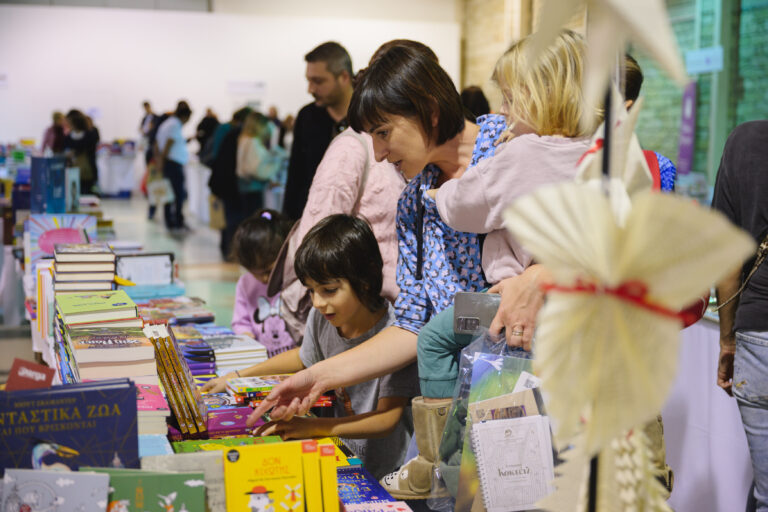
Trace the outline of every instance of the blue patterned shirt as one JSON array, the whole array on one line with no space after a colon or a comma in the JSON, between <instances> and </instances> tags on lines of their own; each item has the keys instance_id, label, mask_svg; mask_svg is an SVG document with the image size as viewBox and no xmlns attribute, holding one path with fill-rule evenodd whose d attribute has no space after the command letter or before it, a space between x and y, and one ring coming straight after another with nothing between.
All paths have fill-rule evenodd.
<instances>
[{"instance_id":1,"label":"blue patterned shirt","mask_svg":"<svg viewBox=\"0 0 768 512\"><path fill-rule=\"evenodd\" d=\"M670 192L674 191L676 175L676 168L674 164L671 160L655 151L660 171L660 190L666 192Z\"/></svg>"},{"instance_id":2,"label":"blue patterned shirt","mask_svg":"<svg viewBox=\"0 0 768 512\"><path fill-rule=\"evenodd\" d=\"M395 305L395 325L416 334L431 317L452 305L455 294L460 291L479 291L488 286L481 268L481 245L478 235L453 230L441 220L435 202L426 194L427 190L437 188L441 169L430 164L407 185L398 202L397 225L399 252L397 271L397 283L400 289ZM491 114L477 118L479 129L469 168L496 152L496 141L506 128L504 116ZM418 243L417 230L419 201L423 201L422 279L416 279Z\"/></svg>"}]
</instances>

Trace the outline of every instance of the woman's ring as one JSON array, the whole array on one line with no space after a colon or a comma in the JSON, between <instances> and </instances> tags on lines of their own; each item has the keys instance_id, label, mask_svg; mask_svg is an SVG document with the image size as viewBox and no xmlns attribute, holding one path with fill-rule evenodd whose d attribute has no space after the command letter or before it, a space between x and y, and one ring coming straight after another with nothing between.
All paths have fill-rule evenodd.
<instances>
[{"instance_id":1,"label":"woman's ring","mask_svg":"<svg viewBox=\"0 0 768 512\"><path fill-rule=\"evenodd\" d=\"M524 333L524 331L522 330L512 330L510 333L511 336L522 336Z\"/></svg>"}]
</instances>

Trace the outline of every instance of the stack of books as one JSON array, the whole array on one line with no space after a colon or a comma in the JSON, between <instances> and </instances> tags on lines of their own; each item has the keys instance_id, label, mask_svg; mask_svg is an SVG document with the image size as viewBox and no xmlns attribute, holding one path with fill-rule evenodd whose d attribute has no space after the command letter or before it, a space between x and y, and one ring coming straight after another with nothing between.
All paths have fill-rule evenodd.
<instances>
[{"instance_id":1,"label":"stack of books","mask_svg":"<svg viewBox=\"0 0 768 512\"><path fill-rule=\"evenodd\" d=\"M212 336L206 337L204 341L214 353L217 375L222 376L234 371L243 369L267 360L267 352L265 347L260 343L254 339L246 335L233 335Z\"/></svg>"},{"instance_id":2,"label":"stack of books","mask_svg":"<svg viewBox=\"0 0 768 512\"><path fill-rule=\"evenodd\" d=\"M193 374L197 377L205 379L225 375L236 370L240 370L267 360L267 349L260 343L247 335L237 335L228 328L206 324L173 325L172 331L182 347L182 351Z\"/></svg>"},{"instance_id":3,"label":"stack of books","mask_svg":"<svg viewBox=\"0 0 768 512\"><path fill-rule=\"evenodd\" d=\"M3 420L2 429L2 449L0 453L0 469L6 468L75 469L82 465L139 468L137 423L136 389L134 383L127 379L108 380L20 391L0 392L0 416Z\"/></svg>"},{"instance_id":4,"label":"stack of books","mask_svg":"<svg viewBox=\"0 0 768 512\"><path fill-rule=\"evenodd\" d=\"M73 333L83 329L102 328L101 335L112 335L122 328L142 328L142 321L138 317L135 303L120 289L100 292L59 293L55 295L54 350L61 379L64 383L78 382L83 378L99 378L137 375L114 370L103 377L98 377L89 371L90 377L80 377L75 352L70 342ZM146 348L137 356L125 354L126 360L139 364L146 363ZM150 377L157 372L137 374L140 375L150 375L149 381L157 384L157 378ZM93 340L89 345L100 346L100 342ZM131 336L137 335L136 331L129 331Z\"/></svg>"},{"instance_id":5,"label":"stack of books","mask_svg":"<svg viewBox=\"0 0 768 512\"><path fill-rule=\"evenodd\" d=\"M54 252L55 263L54 268L54 289L56 293L76 291L100 291L112 289L115 276L115 255L107 243L83 243L81 244L56 244Z\"/></svg>"},{"instance_id":6,"label":"stack of books","mask_svg":"<svg viewBox=\"0 0 768 512\"><path fill-rule=\"evenodd\" d=\"M167 325L149 325L144 328L144 332L154 346L157 372L161 383L166 392L167 399L180 431L183 437L207 437L207 408L202 396L195 383L185 360L181 355L179 346Z\"/></svg>"},{"instance_id":7,"label":"stack of books","mask_svg":"<svg viewBox=\"0 0 768 512\"><path fill-rule=\"evenodd\" d=\"M236 404L249 405L254 407L262 402L265 397L268 396L274 386L291 376L291 374L281 374L268 376L232 378L227 381L227 391L234 399ZM312 407L329 407L333 405L333 395L321 395Z\"/></svg>"},{"instance_id":8,"label":"stack of books","mask_svg":"<svg viewBox=\"0 0 768 512\"><path fill-rule=\"evenodd\" d=\"M213 312L204 307L205 303L202 299L186 297L173 297L171 298L153 299L139 303L139 309L140 315L147 324L167 324L174 325L179 324L212 322L216 319Z\"/></svg>"}]
</instances>

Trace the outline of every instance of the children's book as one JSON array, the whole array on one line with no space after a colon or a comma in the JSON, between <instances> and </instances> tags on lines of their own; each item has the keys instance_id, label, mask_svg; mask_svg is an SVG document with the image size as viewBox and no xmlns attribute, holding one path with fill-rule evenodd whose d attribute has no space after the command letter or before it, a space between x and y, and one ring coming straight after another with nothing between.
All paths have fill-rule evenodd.
<instances>
[{"instance_id":1,"label":"children's book","mask_svg":"<svg viewBox=\"0 0 768 512\"><path fill-rule=\"evenodd\" d=\"M169 406L159 386L151 384L136 384L137 394L137 409L140 414L152 416L159 416L164 417L170 414Z\"/></svg>"},{"instance_id":2,"label":"children's book","mask_svg":"<svg viewBox=\"0 0 768 512\"><path fill-rule=\"evenodd\" d=\"M233 437L216 439L175 441L172 444L173 448L176 453L191 453L203 451L225 451L231 447L252 445L257 444L268 444L281 443L282 439L278 436L237 436Z\"/></svg>"},{"instance_id":3,"label":"children's book","mask_svg":"<svg viewBox=\"0 0 768 512\"><path fill-rule=\"evenodd\" d=\"M202 472L204 476L206 490L207 512L226 512L226 498L224 484L223 462L221 452L210 452L186 453L143 457L141 461L142 469L153 471Z\"/></svg>"},{"instance_id":4,"label":"children's book","mask_svg":"<svg viewBox=\"0 0 768 512\"><path fill-rule=\"evenodd\" d=\"M532 363L530 359L484 353L477 353L472 368L471 384L469 396L469 404L506 394L509 390L513 389L522 372L532 372ZM473 507L475 500L480 504L479 479L477 471L477 463L471 447L471 416L468 416L464 433L455 509L456 512L469 512Z\"/></svg>"},{"instance_id":5,"label":"children's book","mask_svg":"<svg viewBox=\"0 0 768 512\"><path fill-rule=\"evenodd\" d=\"M107 243L92 242L90 243L62 244L57 244L54 248L54 255L57 263L61 263L76 262L80 263L87 262L115 262L115 255L111 248Z\"/></svg>"},{"instance_id":6,"label":"children's book","mask_svg":"<svg viewBox=\"0 0 768 512\"><path fill-rule=\"evenodd\" d=\"M351 465L337 468L338 487L339 491L339 497L344 505L355 504L377 502L391 502L395 500L366 469L359 465Z\"/></svg>"},{"instance_id":7,"label":"children's book","mask_svg":"<svg viewBox=\"0 0 768 512\"><path fill-rule=\"evenodd\" d=\"M243 510L281 510L303 510L305 505L305 491L303 479L302 454L302 443L297 441L290 442L233 447L223 452L227 507L228 511Z\"/></svg>"},{"instance_id":8,"label":"children's book","mask_svg":"<svg viewBox=\"0 0 768 512\"><path fill-rule=\"evenodd\" d=\"M554 475L549 423L547 416L538 415L518 418L494 420L473 424L471 432L472 445L476 456L483 500L488 512L498 512L517 511L534 509L537 502L547 496L554 488L552 484Z\"/></svg>"},{"instance_id":9,"label":"children's book","mask_svg":"<svg viewBox=\"0 0 768 512\"><path fill-rule=\"evenodd\" d=\"M66 332L65 336L70 344L78 364L96 362L108 364L112 362L127 361L154 360L154 349L150 341L144 334L143 330L139 328L91 327Z\"/></svg>"},{"instance_id":10,"label":"children's book","mask_svg":"<svg viewBox=\"0 0 768 512\"><path fill-rule=\"evenodd\" d=\"M337 482L336 445L332 443L327 443L321 440L318 443L320 459L320 466L321 482L323 498L323 512L338 512L340 507L339 494L339 490Z\"/></svg>"},{"instance_id":11,"label":"children's book","mask_svg":"<svg viewBox=\"0 0 768 512\"><path fill-rule=\"evenodd\" d=\"M136 305L123 290L114 290L96 293L76 293L57 296L56 301L65 324L73 324L133 318L137 317L136 310Z\"/></svg>"},{"instance_id":12,"label":"children's book","mask_svg":"<svg viewBox=\"0 0 768 512\"><path fill-rule=\"evenodd\" d=\"M277 375L271 375L255 377L240 377L227 380L227 388L234 394L245 394L251 392L267 392L277 385L291 376L293 374L281 374Z\"/></svg>"},{"instance_id":13,"label":"children's book","mask_svg":"<svg viewBox=\"0 0 768 512\"><path fill-rule=\"evenodd\" d=\"M250 406L236 408L212 410L208 411L208 434L210 438L217 438L235 435L244 435L249 434L254 427L258 427L264 424L263 419L259 418L255 424L251 427L246 426L246 421L248 417L253 410Z\"/></svg>"},{"instance_id":14,"label":"children's book","mask_svg":"<svg viewBox=\"0 0 768 512\"><path fill-rule=\"evenodd\" d=\"M65 195L66 189L65 160L61 157L48 158L47 181L46 188L45 211L50 214L64 214L66 211L66 199Z\"/></svg>"},{"instance_id":15,"label":"children's book","mask_svg":"<svg viewBox=\"0 0 768 512\"><path fill-rule=\"evenodd\" d=\"M48 214L31 214L28 220L29 244L29 252L25 254L25 268L32 269L37 261L42 258L53 258L55 245L62 243L85 243L91 240L95 240L97 235L97 227L96 218L88 215L74 214L62 214L58 215Z\"/></svg>"},{"instance_id":16,"label":"children's book","mask_svg":"<svg viewBox=\"0 0 768 512\"><path fill-rule=\"evenodd\" d=\"M213 349L218 358L221 355L245 352L251 353L256 352L262 352L266 353L266 348L260 343L251 337L244 335L221 335L223 336L205 337L205 343Z\"/></svg>"},{"instance_id":17,"label":"children's book","mask_svg":"<svg viewBox=\"0 0 768 512\"><path fill-rule=\"evenodd\" d=\"M82 465L94 465L106 467L138 467L136 388L127 378L95 382L57 386L40 390L0 392L0 468L75 469Z\"/></svg>"},{"instance_id":18,"label":"children's book","mask_svg":"<svg viewBox=\"0 0 768 512\"><path fill-rule=\"evenodd\" d=\"M109 485L109 477L104 474L21 469L6 469L3 481L2 511L25 511L36 512L40 511L73 512L102 512L106 509Z\"/></svg>"},{"instance_id":19,"label":"children's book","mask_svg":"<svg viewBox=\"0 0 768 512\"><path fill-rule=\"evenodd\" d=\"M168 285L173 283L174 265L174 253L171 252L167 253L140 253L122 254L117 257L116 262L117 275L132 282L136 285Z\"/></svg>"},{"instance_id":20,"label":"children's book","mask_svg":"<svg viewBox=\"0 0 768 512\"><path fill-rule=\"evenodd\" d=\"M167 439L167 436L162 434L141 434L138 436L139 448L139 457L142 459L148 456L163 455L173 454L174 452L170 444Z\"/></svg>"},{"instance_id":21,"label":"children's book","mask_svg":"<svg viewBox=\"0 0 768 512\"><path fill-rule=\"evenodd\" d=\"M117 469L110 469L90 467L85 469L89 471L108 474L110 478L110 486L112 490L109 495L109 501L108 510L118 510L126 512L169 512L174 511L205 512L205 481L203 472L190 472L180 473Z\"/></svg>"},{"instance_id":22,"label":"children's book","mask_svg":"<svg viewBox=\"0 0 768 512\"><path fill-rule=\"evenodd\" d=\"M406 502L402 501L391 502L377 502L353 504L344 504L344 512L412 512L412 510Z\"/></svg>"}]
</instances>

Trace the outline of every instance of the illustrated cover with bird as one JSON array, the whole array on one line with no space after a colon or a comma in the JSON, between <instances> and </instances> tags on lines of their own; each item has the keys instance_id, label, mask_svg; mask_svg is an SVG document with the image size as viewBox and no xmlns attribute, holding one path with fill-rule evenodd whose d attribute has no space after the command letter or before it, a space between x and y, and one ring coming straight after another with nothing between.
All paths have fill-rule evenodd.
<instances>
[{"instance_id":1,"label":"illustrated cover with bird","mask_svg":"<svg viewBox=\"0 0 768 512\"><path fill-rule=\"evenodd\" d=\"M80 512L102 512L106 509L109 484L109 477L103 474L17 469L7 469L4 476L4 492L2 496L2 510L15 511L29 510L33 511Z\"/></svg>"}]
</instances>

